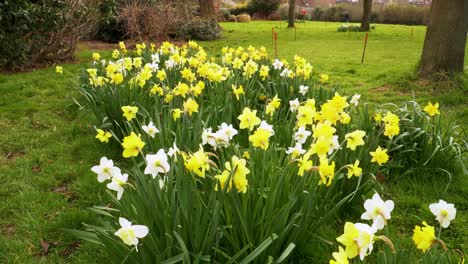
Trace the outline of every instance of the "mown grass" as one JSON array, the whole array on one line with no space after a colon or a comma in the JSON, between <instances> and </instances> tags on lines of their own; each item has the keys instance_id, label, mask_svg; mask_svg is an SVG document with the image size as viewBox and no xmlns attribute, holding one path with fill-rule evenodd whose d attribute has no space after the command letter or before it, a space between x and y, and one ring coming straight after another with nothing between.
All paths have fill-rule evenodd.
<instances>
[{"instance_id":1,"label":"mown grass","mask_svg":"<svg viewBox=\"0 0 468 264\"><path fill-rule=\"evenodd\" d=\"M77 76L84 64L64 64L65 74L58 77L52 68L41 69L26 73L0 75L0 179L0 263L90 263L105 262L106 258L89 244L77 242L75 238L64 232L62 228L82 228L81 222L92 223L96 221L96 216L85 209L89 206L106 203L106 196L89 168L102 156L93 138L92 120L87 111L80 111L72 99L79 96L75 88ZM317 73L329 73L331 82L342 87L346 94L357 92L363 94L362 100L375 103L401 102L412 99L414 93L418 102L424 103L428 100L441 102L443 115L464 125L468 124L466 95L468 84L466 73L457 85L441 84L437 87L416 81L414 73L421 51L425 28L389 25L377 25L376 30L370 33L365 62L360 65L364 33L341 33L336 31L338 23L309 22L297 25L297 33L295 41L295 30L285 28L286 24L278 22L253 22L244 24L222 23L224 32L221 40L201 44L212 54L219 54L222 46L265 46L274 57L271 35L272 27L278 32L278 57L290 59L296 54L303 56L312 62ZM441 199L454 203L458 210L457 218L448 230L444 230L443 238L452 249L466 249L466 238L468 234L468 183L466 171L457 171L450 180L445 175L434 173L390 180L399 175L387 175L382 184L385 197L393 199L396 205L391 222L389 235L400 249L413 247L411 238L413 226L424 220L436 224L427 206ZM91 50L82 50L77 55L79 61L86 62ZM47 254L42 253L41 239L52 245ZM336 248L324 246L323 252L330 252ZM443 189L449 181L450 185L447 191ZM110 55L108 50L102 54ZM342 219L354 221L359 219Z\"/></svg>"}]
</instances>

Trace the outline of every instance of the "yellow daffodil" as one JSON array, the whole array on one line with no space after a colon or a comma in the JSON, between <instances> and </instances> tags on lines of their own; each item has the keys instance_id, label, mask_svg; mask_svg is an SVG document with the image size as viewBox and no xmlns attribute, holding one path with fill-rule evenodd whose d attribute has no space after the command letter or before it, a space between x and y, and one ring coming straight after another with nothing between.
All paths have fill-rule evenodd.
<instances>
[{"instance_id":1,"label":"yellow daffodil","mask_svg":"<svg viewBox=\"0 0 468 264\"><path fill-rule=\"evenodd\" d=\"M320 184L326 184L326 186L330 186L334 178L335 172L335 164L334 160L331 165L326 157L321 157L323 158L320 158L319 172L320 176Z\"/></svg>"},{"instance_id":2,"label":"yellow daffodil","mask_svg":"<svg viewBox=\"0 0 468 264\"><path fill-rule=\"evenodd\" d=\"M354 164L351 164L347 165L347 170L348 170L347 174L348 178L352 178L350 177L354 176L358 177L362 175L362 168L359 167L360 160L356 160Z\"/></svg>"},{"instance_id":3,"label":"yellow daffodil","mask_svg":"<svg viewBox=\"0 0 468 264\"><path fill-rule=\"evenodd\" d=\"M389 157L387 153L387 149L382 149L379 145L378 147L374 152L370 152L370 154L372 157L371 163L372 162L376 162L380 165L384 164L385 163L389 160Z\"/></svg>"},{"instance_id":4,"label":"yellow daffodil","mask_svg":"<svg viewBox=\"0 0 468 264\"><path fill-rule=\"evenodd\" d=\"M123 157L125 158L134 157L138 155L141 150L145 145L145 143L141 140L141 136L139 134L138 136L133 132L131 132L131 134L123 139L122 145L124 149L123 153Z\"/></svg>"},{"instance_id":5,"label":"yellow daffodil","mask_svg":"<svg viewBox=\"0 0 468 264\"><path fill-rule=\"evenodd\" d=\"M244 91L243 87L241 84L238 89L235 85L232 85L232 89L235 96L238 101L240 100L240 94L245 94Z\"/></svg>"},{"instance_id":6,"label":"yellow daffodil","mask_svg":"<svg viewBox=\"0 0 468 264\"><path fill-rule=\"evenodd\" d=\"M188 156L185 160L185 165L186 169L194 173L198 176L204 178L205 176L205 172L210 169L209 162L210 162L209 158L204 151L203 148L199 147L201 148L196 152L191 155Z\"/></svg>"},{"instance_id":7,"label":"yellow daffodil","mask_svg":"<svg viewBox=\"0 0 468 264\"><path fill-rule=\"evenodd\" d=\"M357 146L361 146L364 145L365 141L364 143L363 137L366 135L365 131L360 130L356 130L355 132L349 133L345 135L345 139L347 140L347 148L348 148L354 151L354 149L355 151Z\"/></svg>"},{"instance_id":8,"label":"yellow daffodil","mask_svg":"<svg viewBox=\"0 0 468 264\"><path fill-rule=\"evenodd\" d=\"M98 61L101 57L99 53L94 52L92 55L92 59L95 61Z\"/></svg>"},{"instance_id":9,"label":"yellow daffodil","mask_svg":"<svg viewBox=\"0 0 468 264\"><path fill-rule=\"evenodd\" d=\"M114 49L112 53L112 58L114 59L118 59L120 55L120 52L116 49Z\"/></svg>"},{"instance_id":10,"label":"yellow daffodil","mask_svg":"<svg viewBox=\"0 0 468 264\"><path fill-rule=\"evenodd\" d=\"M265 65L262 65L260 68L259 75L263 81L264 80L269 76L269 67Z\"/></svg>"},{"instance_id":11,"label":"yellow daffodil","mask_svg":"<svg viewBox=\"0 0 468 264\"><path fill-rule=\"evenodd\" d=\"M255 126L261 123L261 119L256 116L256 110L249 110L251 109L247 107L243 109L243 113L242 114L238 116L238 118L241 122L240 123L240 129L246 129L248 128L251 132Z\"/></svg>"},{"instance_id":12,"label":"yellow daffodil","mask_svg":"<svg viewBox=\"0 0 468 264\"><path fill-rule=\"evenodd\" d=\"M269 114L271 117L277 108L278 109L280 105L281 100L279 99L277 95L275 95L275 97L267 104L266 109L266 114Z\"/></svg>"},{"instance_id":13,"label":"yellow daffodil","mask_svg":"<svg viewBox=\"0 0 468 264\"><path fill-rule=\"evenodd\" d=\"M260 128L258 128L253 134L249 136L249 141L253 143L251 144L255 147L258 147L264 150L267 150L269 145L269 137L272 135L270 131L266 129Z\"/></svg>"},{"instance_id":14,"label":"yellow daffodil","mask_svg":"<svg viewBox=\"0 0 468 264\"><path fill-rule=\"evenodd\" d=\"M111 78L111 83L113 83L117 85L123 82L123 77L122 73L117 73L110 76Z\"/></svg>"},{"instance_id":15,"label":"yellow daffodil","mask_svg":"<svg viewBox=\"0 0 468 264\"><path fill-rule=\"evenodd\" d=\"M320 77L320 81L321 83L325 83L328 82L329 78L330 77L326 74L321 74Z\"/></svg>"},{"instance_id":16,"label":"yellow daffodil","mask_svg":"<svg viewBox=\"0 0 468 264\"><path fill-rule=\"evenodd\" d=\"M415 227L413 231L414 233L412 239L415 243L416 247L424 252L428 251L432 245L436 240L434 227L429 225L425 222L425 221L421 223L425 226L424 227L418 226L420 225L415 226Z\"/></svg>"},{"instance_id":17,"label":"yellow daffodil","mask_svg":"<svg viewBox=\"0 0 468 264\"><path fill-rule=\"evenodd\" d=\"M174 121L180 118L182 112L183 114L183 111L181 109L177 108L172 110L172 114Z\"/></svg>"},{"instance_id":18,"label":"yellow daffodil","mask_svg":"<svg viewBox=\"0 0 468 264\"><path fill-rule=\"evenodd\" d=\"M112 135L110 132L102 130L103 129L97 129L97 135L94 137L96 138L102 142L104 143L108 143L110 137L111 139Z\"/></svg>"},{"instance_id":19,"label":"yellow daffodil","mask_svg":"<svg viewBox=\"0 0 468 264\"><path fill-rule=\"evenodd\" d=\"M190 118L194 112L198 112L198 108L199 106L197 102L191 98L188 99L188 100L183 103L184 112L189 114Z\"/></svg>"},{"instance_id":20,"label":"yellow daffodil","mask_svg":"<svg viewBox=\"0 0 468 264\"><path fill-rule=\"evenodd\" d=\"M332 255L334 259L331 259L329 263L330 264L349 264L349 261L346 253L344 249L340 246L339 248L339 252L333 252Z\"/></svg>"},{"instance_id":21,"label":"yellow daffodil","mask_svg":"<svg viewBox=\"0 0 468 264\"><path fill-rule=\"evenodd\" d=\"M246 166L246 159L240 159L234 155L231 160L231 162L226 162L225 165L226 168L221 175L216 175L215 178L219 180L220 186L227 189L227 191L231 191L232 187L234 186L238 192L246 193L247 191L248 181L246 175L250 173L250 170ZM231 177L229 184L226 184L229 178ZM218 185L216 185L215 190L218 191Z\"/></svg>"},{"instance_id":22,"label":"yellow daffodil","mask_svg":"<svg viewBox=\"0 0 468 264\"><path fill-rule=\"evenodd\" d=\"M55 68L55 72L58 74L63 74L63 67L60 66L56 66Z\"/></svg>"},{"instance_id":23,"label":"yellow daffodil","mask_svg":"<svg viewBox=\"0 0 468 264\"><path fill-rule=\"evenodd\" d=\"M438 109L439 108L439 104L436 102L434 105L430 102L428 102L427 106L425 106L423 110L427 113L432 117L436 115L440 115L440 113Z\"/></svg>"},{"instance_id":24,"label":"yellow daffodil","mask_svg":"<svg viewBox=\"0 0 468 264\"><path fill-rule=\"evenodd\" d=\"M132 106L123 106L121 108L123 112L123 116L128 120L126 121L130 121L134 118L135 118L138 111L139 110L138 107Z\"/></svg>"}]
</instances>

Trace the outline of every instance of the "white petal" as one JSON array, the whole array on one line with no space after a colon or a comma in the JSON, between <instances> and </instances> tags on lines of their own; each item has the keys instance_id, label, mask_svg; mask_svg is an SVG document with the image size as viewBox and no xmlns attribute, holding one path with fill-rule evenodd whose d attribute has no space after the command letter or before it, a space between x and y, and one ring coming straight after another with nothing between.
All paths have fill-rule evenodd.
<instances>
[{"instance_id":1,"label":"white petal","mask_svg":"<svg viewBox=\"0 0 468 264\"><path fill-rule=\"evenodd\" d=\"M142 238L144 237L148 234L149 230L147 226L141 225L133 225L132 228L134 231L137 238Z\"/></svg>"},{"instance_id":2,"label":"white petal","mask_svg":"<svg viewBox=\"0 0 468 264\"><path fill-rule=\"evenodd\" d=\"M119 217L119 223L121 227L129 227L131 226L131 222L126 219L122 217Z\"/></svg>"}]
</instances>

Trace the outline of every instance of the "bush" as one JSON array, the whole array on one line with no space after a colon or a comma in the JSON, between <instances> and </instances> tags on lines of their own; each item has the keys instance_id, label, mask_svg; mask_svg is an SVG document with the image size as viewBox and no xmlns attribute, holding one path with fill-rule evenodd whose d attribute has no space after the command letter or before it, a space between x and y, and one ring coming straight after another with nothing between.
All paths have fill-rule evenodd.
<instances>
[{"instance_id":1,"label":"bush","mask_svg":"<svg viewBox=\"0 0 468 264\"><path fill-rule=\"evenodd\" d=\"M237 15L236 16L244 13L253 14L253 12L251 12L250 6L249 6L246 4L240 4L242 5L238 5L233 8L230 9L230 14L235 15Z\"/></svg>"},{"instance_id":2,"label":"bush","mask_svg":"<svg viewBox=\"0 0 468 264\"><path fill-rule=\"evenodd\" d=\"M251 20L251 19L250 15L246 14L241 14L237 16L236 15L237 22L250 22Z\"/></svg>"},{"instance_id":3,"label":"bush","mask_svg":"<svg viewBox=\"0 0 468 264\"><path fill-rule=\"evenodd\" d=\"M124 36L128 38L137 40L158 39L167 39L176 34L178 28L186 21L190 21L193 15L192 11L186 3L175 1L165 0L163 1L130 1L126 2L119 7L117 13L118 22L122 24L125 32Z\"/></svg>"},{"instance_id":4,"label":"bush","mask_svg":"<svg viewBox=\"0 0 468 264\"><path fill-rule=\"evenodd\" d=\"M212 18L208 19L196 17L190 21L186 22L182 25L180 27L177 33L178 37L182 39L189 40L214 40L220 38L221 30L216 19Z\"/></svg>"},{"instance_id":5,"label":"bush","mask_svg":"<svg viewBox=\"0 0 468 264\"><path fill-rule=\"evenodd\" d=\"M343 24L338 28L338 32L357 32L361 31L361 26L358 24L352 24L346 23L348 24ZM370 27L371 30L375 29L375 24L371 24Z\"/></svg>"},{"instance_id":6,"label":"bush","mask_svg":"<svg viewBox=\"0 0 468 264\"><path fill-rule=\"evenodd\" d=\"M237 17L234 15L229 15L228 20L230 22L237 22Z\"/></svg>"},{"instance_id":7,"label":"bush","mask_svg":"<svg viewBox=\"0 0 468 264\"><path fill-rule=\"evenodd\" d=\"M280 0L251 0L249 4L248 5L251 13L257 13L261 14L266 17L275 11L277 11L280 4Z\"/></svg>"},{"instance_id":8,"label":"bush","mask_svg":"<svg viewBox=\"0 0 468 264\"><path fill-rule=\"evenodd\" d=\"M427 22L429 11L429 6L424 6L405 4L388 4L386 5L374 4L370 19L374 23L375 23L418 25L424 24ZM362 6L359 4L341 3L327 9L315 8L312 18L314 20L341 22L360 22L362 15Z\"/></svg>"},{"instance_id":9,"label":"bush","mask_svg":"<svg viewBox=\"0 0 468 264\"><path fill-rule=\"evenodd\" d=\"M93 31L97 22L98 10L94 7L98 4L98 0L69 0L59 1L47 0L37 1L15 0L5 0L0 3L0 46L2 47L0 53L0 68L15 69L29 67L33 67L37 64L68 60L73 58L78 41L87 34Z\"/></svg>"}]
</instances>

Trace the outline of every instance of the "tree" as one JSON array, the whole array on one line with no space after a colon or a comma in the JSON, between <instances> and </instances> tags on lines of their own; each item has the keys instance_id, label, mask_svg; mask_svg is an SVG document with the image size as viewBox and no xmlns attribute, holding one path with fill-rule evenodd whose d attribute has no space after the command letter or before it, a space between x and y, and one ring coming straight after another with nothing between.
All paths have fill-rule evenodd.
<instances>
[{"instance_id":1,"label":"tree","mask_svg":"<svg viewBox=\"0 0 468 264\"><path fill-rule=\"evenodd\" d=\"M249 9L250 9L252 13L259 13L265 16L265 17L271 14L272 12L277 11L280 3L280 0L251 0L249 4Z\"/></svg>"},{"instance_id":2,"label":"tree","mask_svg":"<svg viewBox=\"0 0 468 264\"><path fill-rule=\"evenodd\" d=\"M205 17L216 17L216 14L214 4L214 0L199 0L200 10L200 16Z\"/></svg>"},{"instance_id":3,"label":"tree","mask_svg":"<svg viewBox=\"0 0 468 264\"><path fill-rule=\"evenodd\" d=\"M288 21L288 28L292 28L296 25L294 25L295 21L295 17L294 13L295 9L295 0L289 0L289 4Z\"/></svg>"},{"instance_id":4,"label":"tree","mask_svg":"<svg viewBox=\"0 0 468 264\"><path fill-rule=\"evenodd\" d=\"M419 69L419 76L425 78L439 72L452 74L455 73L463 72L464 63L465 49L467 39L468 21L468 4L466 0L433 0L430 11L430 13Z\"/></svg>"},{"instance_id":5,"label":"tree","mask_svg":"<svg viewBox=\"0 0 468 264\"><path fill-rule=\"evenodd\" d=\"M361 22L361 31L369 31L370 29L370 20L372 5L372 0L363 0L363 12Z\"/></svg>"}]
</instances>

